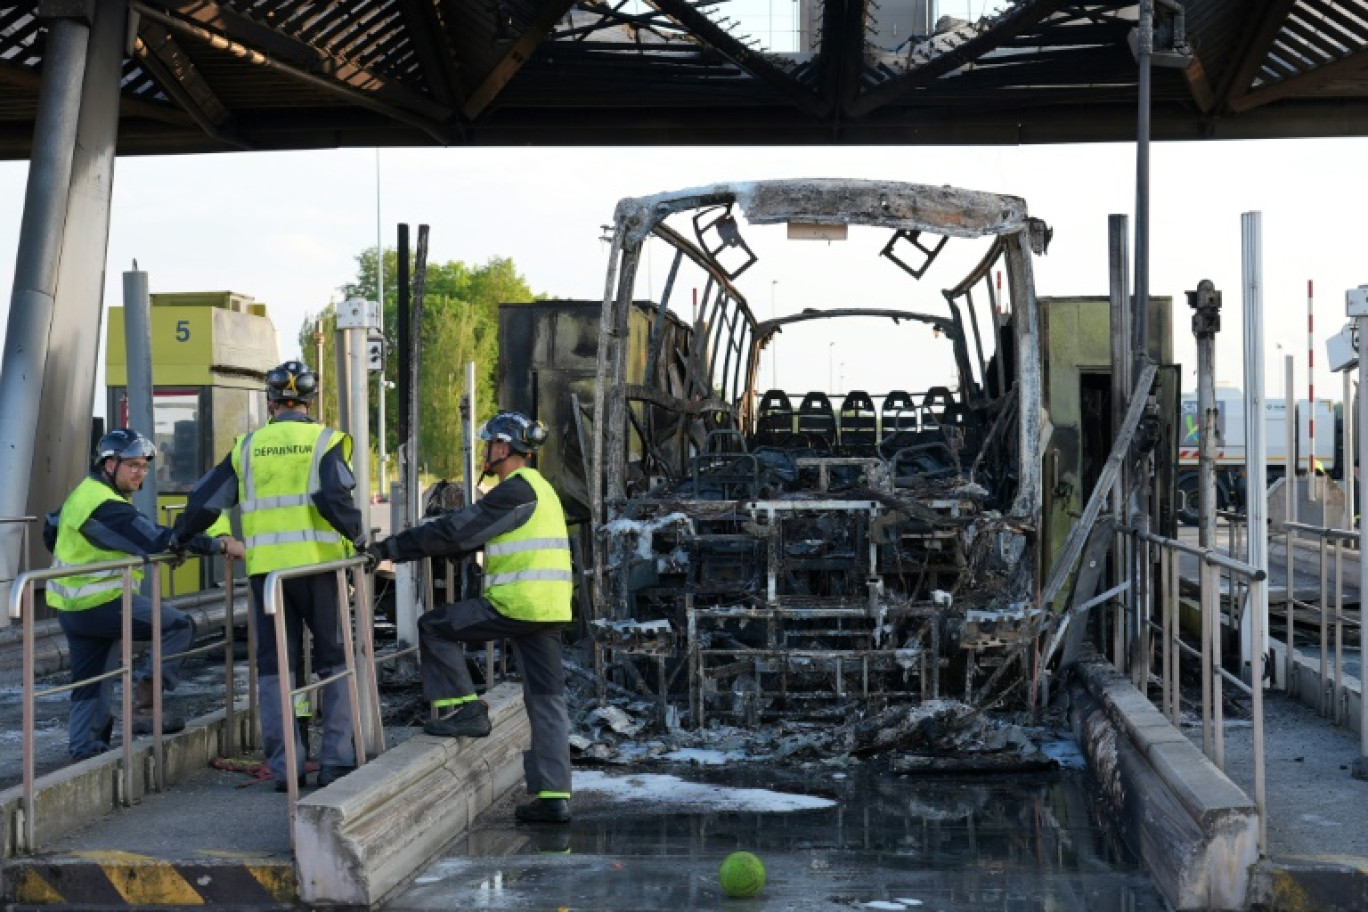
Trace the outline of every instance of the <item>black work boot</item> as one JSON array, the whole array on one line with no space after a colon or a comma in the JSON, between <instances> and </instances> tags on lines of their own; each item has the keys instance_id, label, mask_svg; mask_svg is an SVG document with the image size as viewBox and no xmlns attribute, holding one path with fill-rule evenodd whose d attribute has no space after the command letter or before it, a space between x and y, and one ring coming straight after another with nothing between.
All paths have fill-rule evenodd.
<instances>
[{"instance_id":1,"label":"black work boot","mask_svg":"<svg viewBox=\"0 0 1368 912\"><path fill-rule=\"evenodd\" d=\"M491 731L487 705L483 701L477 700L462 704L454 711L437 719L424 722L423 731L431 735L450 737L468 737L479 738L488 736Z\"/></svg>"},{"instance_id":2,"label":"black work boot","mask_svg":"<svg viewBox=\"0 0 1368 912\"><path fill-rule=\"evenodd\" d=\"M515 817L518 822L525 823L551 823L562 824L569 823L571 819L569 800L565 798L538 798L517 806L515 810Z\"/></svg>"},{"instance_id":3,"label":"black work boot","mask_svg":"<svg viewBox=\"0 0 1368 912\"><path fill-rule=\"evenodd\" d=\"M152 679L138 679L135 683L133 729L134 734L139 735L152 734L154 728ZM170 734L182 731L186 725L184 718L167 710L163 704L162 721L162 734Z\"/></svg>"}]
</instances>

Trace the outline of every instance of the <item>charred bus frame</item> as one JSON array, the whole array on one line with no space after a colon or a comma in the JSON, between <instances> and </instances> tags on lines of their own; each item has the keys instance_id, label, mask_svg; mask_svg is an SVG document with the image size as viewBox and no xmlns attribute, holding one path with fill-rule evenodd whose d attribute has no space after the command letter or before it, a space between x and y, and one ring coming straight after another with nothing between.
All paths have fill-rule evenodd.
<instances>
[{"instance_id":1,"label":"charred bus frame","mask_svg":"<svg viewBox=\"0 0 1368 912\"><path fill-rule=\"evenodd\" d=\"M1051 232L1019 198L958 189L876 181L823 179L724 184L621 201L616 211L600 327L586 481L593 535L591 626L600 681L621 684L657 701L665 720L684 712L694 727L719 716L744 725L780 717L836 718L848 713L852 700L871 706L956 693L979 705L1000 700L1034 673L1031 644L1039 628L1042 397L1040 327L1030 256L1044 252ZM786 325L850 315L926 323L949 338L960 387L926 395L906 422L886 397L883 416L856 407L805 425L803 411L766 410L758 386L761 353ZM789 237L842 238L854 226L888 233L880 253L914 281L925 281L950 241L976 240L987 249L941 293L947 313L840 307L759 321L738 280L758 259L742 232L762 225L787 225ZM644 244L655 236L674 251L661 302L652 310L648 338L629 331ZM664 351L662 327L684 267L701 269L703 287L687 352ZM627 366L644 344L646 369L639 382L630 382Z\"/></svg>"}]
</instances>

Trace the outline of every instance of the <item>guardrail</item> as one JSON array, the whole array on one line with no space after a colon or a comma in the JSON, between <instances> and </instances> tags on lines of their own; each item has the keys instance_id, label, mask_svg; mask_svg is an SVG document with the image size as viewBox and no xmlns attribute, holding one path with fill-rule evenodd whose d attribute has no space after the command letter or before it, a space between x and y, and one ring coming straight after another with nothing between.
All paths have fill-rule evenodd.
<instances>
[{"instance_id":1,"label":"guardrail","mask_svg":"<svg viewBox=\"0 0 1368 912\"><path fill-rule=\"evenodd\" d=\"M1259 847L1261 855L1266 847L1266 820L1263 705L1262 692L1264 645L1263 619L1257 611L1251 617L1251 648L1252 664L1249 683L1222 668L1220 648L1221 584L1222 570L1242 581L1248 604L1260 604L1268 576L1265 570L1232 558L1213 548L1203 548L1134 528L1124 530L1136 539L1141 567L1152 567L1151 546L1158 548L1160 573L1166 595L1160 625L1153 622L1152 587L1145 587L1144 624L1149 631L1158 631L1162 638L1162 706L1175 728L1179 723L1179 667L1183 653L1201 658L1203 753L1224 772L1224 743L1221 682L1226 681L1250 696L1253 733L1254 800L1259 820ZM1178 621L1180 562L1181 553L1198 558L1202 625L1199 650L1181 641ZM1232 598L1231 616L1236 617L1235 603Z\"/></svg>"},{"instance_id":2,"label":"guardrail","mask_svg":"<svg viewBox=\"0 0 1368 912\"><path fill-rule=\"evenodd\" d=\"M154 789L161 792L165 785L164 736L162 729L162 662L225 648L225 685L230 729L232 724L234 683L232 654L233 590L230 584L225 589L225 640L164 657L161 651L161 598L159 565L177 560L177 555L165 554L145 558L132 557L71 567L26 571L16 579L9 595L9 617L23 624L23 730L23 772L24 848L36 851L35 766L35 733L36 699L70 691L82 685L120 678L123 686L121 717L124 804L132 803L135 770L132 762L133 720L133 651L132 620L133 572L137 567L145 567L152 602L150 644L152 670ZM40 691L36 690L34 584L76 575L109 571L121 572L123 585L122 602L121 660L119 667L105 673Z\"/></svg>"},{"instance_id":3,"label":"guardrail","mask_svg":"<svg viewBox=\"0 0 1368 912\"><path fill-rule=\"evenodd\" d=\"M357 605L357 625L362 641L363 656L370 669L368 692L368 709L378 728L380 713L374 675L375 663L369 604L365 556L356 556L317 564L275 570L267 573L263 587L263 614L274 619L275 643L278 674L282 682L279 697L285 759L291 845L295 844L295 827L298 797L298 775L295 771L300 768L295 739L289 727L293 725L295 700L298 695L311 694L339 680L346 679L350 699L356 764L360 766L367 761L366 730L363 726L362 707L352 622L353 614L346 583L346 572L352 570L353 590ZM294 684L294 670L290 662L288 637L281 605L283 580L316 575L323 573L335 573L339 625L342 635L345 667L343 671L293 689L285 684ZM383 751L383 732L379 731L378 753Z\"/></svg>"},{"instance_id":4,"label":"guardrail","mask_svg":"<svg viewBox=\"0 0 1368 912\"><path fill-rule=\"evenodd\" d=\"M1363 595L1360 591L1360 618L1356 620L1344 615L1344 544L1359 544L1360 532L1292 522L1283 524L1286 537L1288 587L1286 608L1288 633L1285 659L1285 680L1287 688L1291 690L1294 673L1293 629L1295 610L1300 607L1317 613L1319 619L1320 673L1321 687L1317 704L1322 715L1331 716L1337 725L1346 722L1348 713L1348 693L1343 680L1343 637L1345 625L1359 626L1362 641L1362 615ZM1300 535L1319 540L1319 603L1297 601L1294 592L1293 560L1296 542ZM1330 556L1334 554L1334 597L1332 606L1329 597L1329 578ZM1330 653L1330 622L1333 617L1333 642L1334 666L1332 683L1329 669ZM1368 701L1361 701L1365 709L1363 722L1368 722ZM1364 677L1362 664L1359 679Z\"/></svg>"}]
</instances>

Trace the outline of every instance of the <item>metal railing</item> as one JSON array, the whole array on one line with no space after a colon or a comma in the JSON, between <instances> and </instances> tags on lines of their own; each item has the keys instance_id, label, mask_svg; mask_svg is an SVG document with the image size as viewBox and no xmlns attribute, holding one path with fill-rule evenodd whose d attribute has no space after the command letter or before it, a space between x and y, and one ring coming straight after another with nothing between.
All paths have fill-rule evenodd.
<instances>
[{"instance_id":1,"label":"metal railing","mask_svg":"<svg viewBox=\"0 0 1368 912\"><path fill-rule=\"evenodd\" d=\"M201 654L219 648L225 648L225 682L228 726L234 723L234 684L232 654L233 586L225 587L225 642L213 643L168 656L162 655L160 565L178 559L172 553L147 557L131 557L77 566L27 571L16 579L9 597L9 618L22 623L23 705L22 709L23 779L23 849L36 851L36 810L34 798L36 775L35 741L36 699L71 691L81 686L118 678L122 681L121 733L123 758L121 803L127 806L133 802L135 768L132 761L133 739L133 645L132 626L133 572L142 566L150 585L150 643L153 703L152 708L153 789L161 792L165 786L165 766L162 709L162 666L165 661ZM119 667L98 675L40 691L36 687L34 587L36 583L95 572L119 572L122 577L121 659Z\"/></svg>"},{"instance_id":2,"label":"metal railing","mask_svg":"<svg viewBox=\"0 0 1368 912\"><path fill-rule=\"evenodd\" d=\"M1287 554L1287 598L1286 605L1287 633L1285 654L1284 681L1289 693L1294 689L1295 668L1294 635L1295 611L1300 608L1315 612L1319 622L1319 653L1320 689L1317 701L1319 712L1340 724L1347 721L1349 700L1343 677L1344 652L1343 643L1345 625L1356 626L1360 629L1360 649L1362 642L1362 595L1360 595L1360 619L1347 617L1344 612L1344 593L1345 545L1358 546L1360 532L1287 521L1284 525ZM1296 541L1302 536L1319 541L1319 597L1317 603L1296 600L1294 581ZM1330 599L1329 574L1332 554L1334 570L1333 604ZM1330 626L1333 619L1333 683L1329 667L1331 648ZM1364 677L1361 663L1360 680ZM1368 722L1368 710L1363 721ZM1368 708L1368 701L1361 701Z\"/></svg>"},{"instance_id":3,"label":"metal railing","mask_svg":"<svg viewBox=\"0 0 1368 912\"><path fill-rule=\"evenodd\" d=\"M368 667L368 709L378 731L380 714L375 676L375 660L368 594L369 590L365 556L356 556L313 565L275 570L267 573L263 587L263 612L274 619L275 643L278 675L282 683L279 695L285 760L291 846L295 846L299 758L291 727L295 716L295 696L302 694L310 694L342 679L346 679L351 706L354 748L357 766L364 764L367 758L366 730L363 726L361 694L352 624L353 613L346 583L346 572L353 571L353 590L357 604L356 619L362 642L363 658ZM335 573L339 626L342 634L345 666L343 671L314 682L306 681L297 689L286 685L294 683L284 612L281 608L283 580L315 575L323 573ZM379 732L379 752L383 751L383 733Z\"/></svg>"},{"instance_id":4,"label":"metal railing","mask_svg":"<svg viewBox=\"0 0 1368 912\"><path fill-rule=\"evenodd\" d=\"M1159 625L1153 621L1152 587L1147 587L1143 608L1146 631L1158 631L1162 637L1162 708L1176 727L1179 723L1179 670L1183 654L1200 658L1202 689L1202 730L1203 752L1224 772L1224 739L1222 711L1223 681L1250 695L1253 735L1254 799L1259 822L1259 851L1264 854L1267 843L1263 705L1262 696L1264 641L1263 619L1258 611L1251 613L1251 663L1249 683L1222 668L1220 648L1221 627L1222 571L1240 580L1247 604L1259 604L1268 578L1265 570L1235 559L1215 549L1198 547L1142 530L1127 529L1140 551L1139 567L1152 567L1151 548L1157 548L1164 607ZM1179 629L1180 581L1180 558L1183 553L1197 558L1199 567L1201 630L1200 650L1182 642ZM1231 617L1238 622L1238 612L1232 597ZM1226 587L1233 596L1235 586Z\"/></svg>"}]
</instances>

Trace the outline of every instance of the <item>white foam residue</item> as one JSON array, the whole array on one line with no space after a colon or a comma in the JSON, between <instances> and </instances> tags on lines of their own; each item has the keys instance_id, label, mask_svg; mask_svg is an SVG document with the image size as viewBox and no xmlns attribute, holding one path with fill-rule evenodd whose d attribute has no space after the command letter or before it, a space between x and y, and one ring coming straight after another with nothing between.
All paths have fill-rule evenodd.
<instances>
[{"instance_id":1,"label":"white foam residue","mask_svg":"<svg viewBox=\"0 0 1368 912\"><path fill-rule=\"evenodd\" d=\"M890 910L890 912L902 912L907 908L904 904L899 902L877 901L869 901L861 904L861 908L881 910Z\"/></svg>"},{"instance_id":2,"label":"white foam residue","mask_svg":"<svg viewBox=\"0 0 1368 912\"><path fill-rule=\"evenodd\" d=\"M919 899L905 898L897 898L894 900L907 906L919 906L923 905L923 901Z\"/></svg>"},{"instance_id":3,"label":"white foam residue","mask_svg":"<svg viewBox=\"0 0 1368 912\"><path fill-rule=\"evenodd\" d=\"M747 811L782 813L831 807L836 804L833 800L762 789L736 788L687 782L675 776L652 774L613 777L598 771L577 772L574 777L574 788L577 793L591 792L605 796L615 802L634 803L649 801L665 805L681 806L710 810Z\"/></svg>"},{"instance_id":4,"label":"white foam residue","mask_svg":"<svg viewBox=\"0 0 1368 912\"><path fill-rule=\"evenodd\" d=\"M1086 757L1078 745L1071 739L1041 743L1040 748L1044 754L1057 762L1062 768L1071 769L1085 769L1087 765Z\"/></svg>"},{"instance_id":5,"label":"white foam residue","mask_svg":"<svg viewBox=\"0 0 1368 912\"><path fill-rule=\"evenodd\" d=\"M732 762L746 759L747 755L742 753L709 749L684 748L664 754L663 759L674 761L690 763L706 766L714 766L725 765Z\"/></svg>"}]
</instances>

